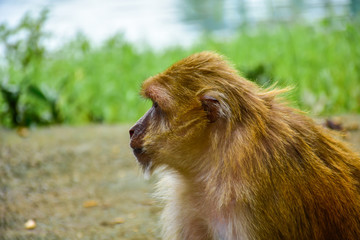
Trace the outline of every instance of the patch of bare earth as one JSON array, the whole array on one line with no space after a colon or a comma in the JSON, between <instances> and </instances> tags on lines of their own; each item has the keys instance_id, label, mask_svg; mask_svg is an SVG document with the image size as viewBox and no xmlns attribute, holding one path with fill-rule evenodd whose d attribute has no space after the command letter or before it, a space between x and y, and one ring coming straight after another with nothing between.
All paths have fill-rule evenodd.
<instances>
[{"instance_id":1,"label":"patch of bare earth","mask_svg":"<svg viewBox=\"0 0 360 240\"><path fill-rule=\"evenodd\" d=\"M153 191L156 177L152 177L149 181L145 181L129 148L128 131L130 126L122 125L116 126L96 125L81 127L71 127L63 126L28 130L24 129L17 131L0 129L0 239L137 239L141 240L152 239L159 239L159 215L161 208L151 195ZM360 116L347 116L332 118L330 123L341 127L343 136L338 136L351 144L353 148L360 152ZM323 124L324 119L318 121Z\"/></svg>"},{"instance_id":2,"label":"patch of bare earth","mask_svg":"<svg viewBox=\"0 0 360 240\"><path fill-rule=\"evenodd\" d=\"M158 239L158 215L160 208L152 199L151 194L155 180L145 181L129 148L128 132L129 126L115 126L93 125L84 127L56 127L35 129L25 133L26 137L22 137L14 131L0 130L0 239L142 239ZM28 229L23 225L32 218L36 225L34 229Z\"/></svg>"}]
</instances>

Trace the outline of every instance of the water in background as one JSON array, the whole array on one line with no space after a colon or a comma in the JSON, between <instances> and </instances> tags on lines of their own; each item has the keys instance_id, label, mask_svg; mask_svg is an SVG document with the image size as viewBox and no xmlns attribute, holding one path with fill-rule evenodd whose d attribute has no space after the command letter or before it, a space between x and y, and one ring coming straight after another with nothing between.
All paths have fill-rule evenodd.
<instances>
[{"instance_id":1,"label":"water in background","mask_svg":"<svg viewBox=\"0 0 360 240\"><path fill-rule=\"evenodd\" d=\"M216 0L106 0L100 1L90 0L0 0L0 23L6 22L10 25L15 25L27 11L37 15L45 7L50 8L50 15L45 28L53 34L47 46L54 47L73 37L78 31L82 32L94 42L98 43L116 33L123 33L126 39L139 44L148 44L157 48L176 44L187 45L191 43L203 32L211 32L223 37L229 36L241 26L254 24L261 21L272 21L276 22L293 21L311 21L328 16L339 17L350 15L352 10L359 9L359 0L353 0Z\"/></svg>"}]
</instances>

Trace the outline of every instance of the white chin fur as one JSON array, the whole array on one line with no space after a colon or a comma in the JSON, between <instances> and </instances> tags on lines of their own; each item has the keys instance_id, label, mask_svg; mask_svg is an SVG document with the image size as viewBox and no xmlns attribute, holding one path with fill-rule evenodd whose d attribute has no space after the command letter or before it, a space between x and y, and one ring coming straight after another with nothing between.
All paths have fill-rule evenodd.
<instances>
[{"instance_id":1,"label":"white chin fur","mask_svg":"<svg viewBox=\"0 0 360 240\"><path fill-rule=\"evenodd\" d=\"M151 171L152 163L151 160L148 165L144 168L144 178L147 180L149 180L151 175Z\"/></svg>"}]
</instances>

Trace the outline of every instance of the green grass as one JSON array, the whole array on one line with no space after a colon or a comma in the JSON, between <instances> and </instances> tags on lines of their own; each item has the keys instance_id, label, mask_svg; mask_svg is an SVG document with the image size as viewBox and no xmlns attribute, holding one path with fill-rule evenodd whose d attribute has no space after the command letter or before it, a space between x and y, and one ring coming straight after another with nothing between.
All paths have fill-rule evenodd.
<instances>
[{"instance_id":1,"label":"green grass","mask_svg":"<svg viewBox=\"0 0 360 240\"><path fill-rule=\"evenodd\" d=\"M169 47L159 51L146 47L139 48L118 35L106 41L100 46L94 47L86 38L81 36L66 44L57 51L46 53L41 62L27 68L27 71L19 72L14 66L2 67L0 71L0 79L8 78L10 83L15 85L26 78L45 92L51 93L56 96L56 106L62 117L62 123L75 124L100 121L109 123L126 122L135 122L151 104L140 98L138 92L142 81L149 77L162 71L175 62L192 53L207 50L213 50L226 56L242 74L263 85L277 82L279 87L294 86L289 98L294 105L313 114L337 114L347 112L360 113L360 23L347 21L332 23L324 22L311 26L299 25L264 27L259 27L255 30L244 30L229 39L223 39L205 36L192 46L187 48L177 47ZM42 118L50 115L50 108L37 98L24 93L20 100L23 105L32 107ZM2 117L1 124L9 126L9 116L5 101L0 96L0 113Z\"/></svg>"}]
</instances>

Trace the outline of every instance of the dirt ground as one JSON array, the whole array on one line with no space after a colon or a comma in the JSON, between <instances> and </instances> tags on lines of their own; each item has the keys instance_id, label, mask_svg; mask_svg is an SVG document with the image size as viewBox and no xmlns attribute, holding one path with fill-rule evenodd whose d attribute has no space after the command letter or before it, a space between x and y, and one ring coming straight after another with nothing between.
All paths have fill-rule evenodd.
<instances>
[{"instance_id":1,"label":"dirt ground","mask_svg":"<svg viewBox=\"0 0 360 240\"><path fill-rule=\"evenodd\" d=\"M159 239L159 214L162 206L151 196L156 182L156 176L151 177L149 181L144 179L129 148L128 131L129 125L91 125L80 127L71 127L63 126L16 131L12 130L0 129L0 239L131 239L136 240ZM334 123L340 123L344 129L342 138L351 144L353 148L360 152L360 116L347 116L334 118ZM35 220L26 227L31 229L26 229L25 224L30 219ZM323 123L324 119L319 119L318 123Z\"/></svg>"}]
</instances>

